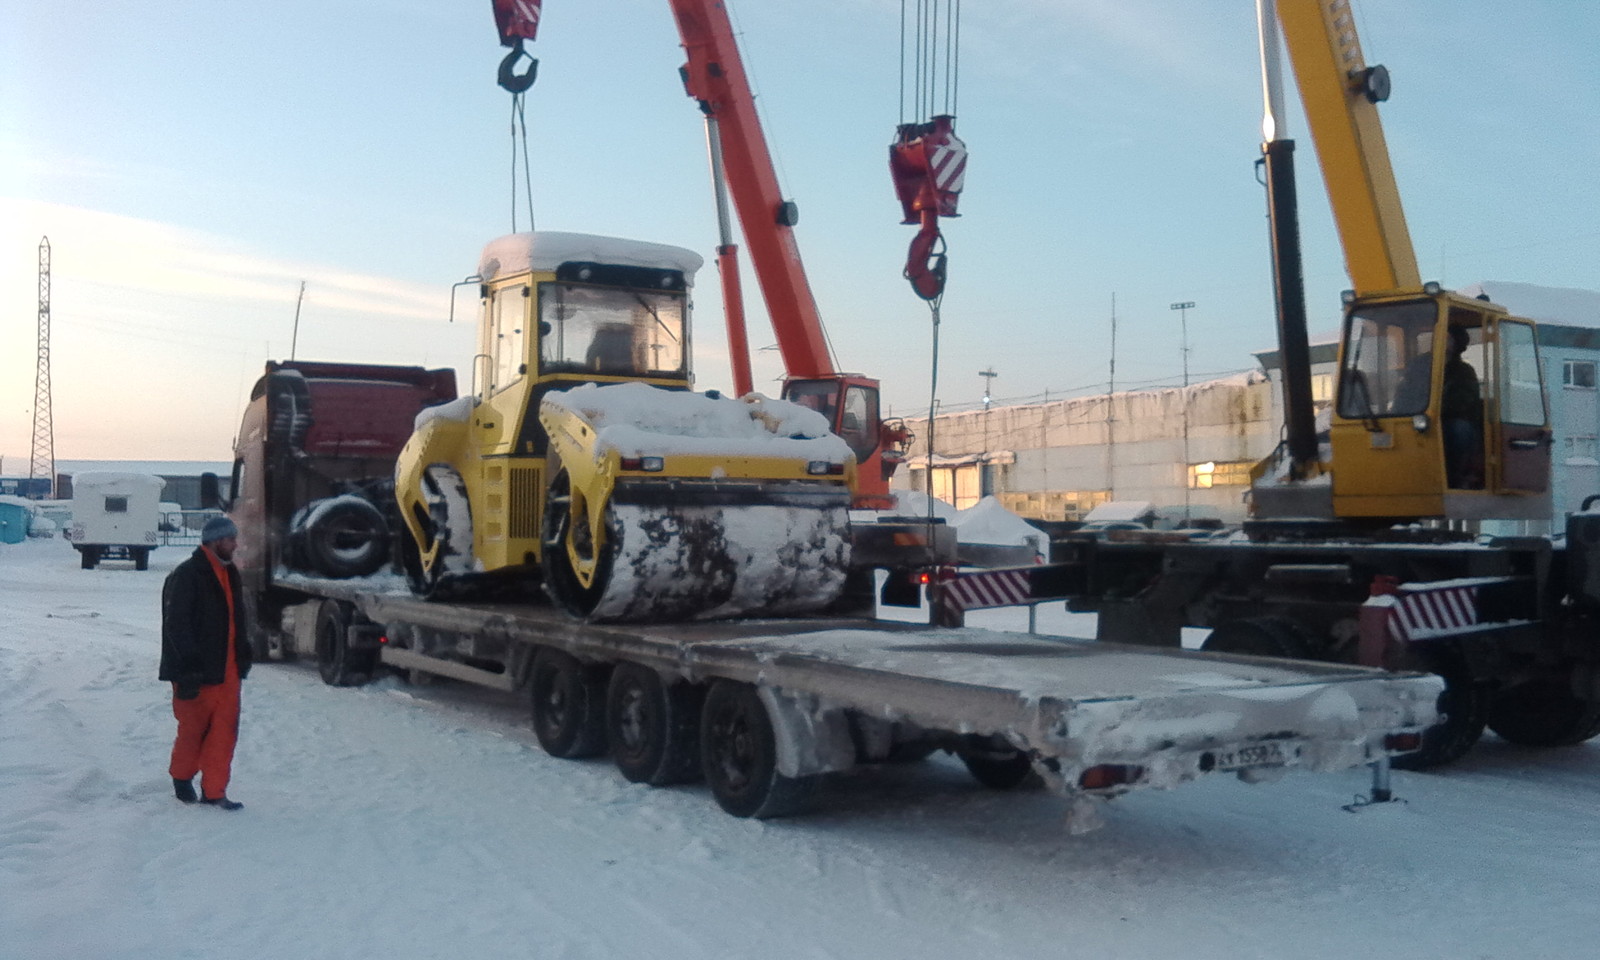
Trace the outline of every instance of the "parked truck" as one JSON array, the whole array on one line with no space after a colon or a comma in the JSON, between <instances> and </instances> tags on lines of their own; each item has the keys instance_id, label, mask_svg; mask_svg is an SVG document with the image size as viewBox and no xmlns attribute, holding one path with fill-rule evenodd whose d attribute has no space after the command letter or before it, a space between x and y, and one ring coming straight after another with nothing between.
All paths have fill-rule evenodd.
<instances>
[{"instance_id":1,"label":"parked truck","mask_svg":"<svg viewBox=\"0 0 1600 960\"><path fill-rule=\"evenodd\" d=\"M395 563L399 529L393 479L396 455L411 435L419 413L456 399L455 371L408 366L300 361L268 361L252 391L236 440L228 508L243 533L236 561L254 608L256 653L266 657L284 607L304 597L276 584L276 571L301 571L334 578L368 575ZM204 478L202 496L206 507L221 506L217 479Z\"/></svg>"}]
</instances>

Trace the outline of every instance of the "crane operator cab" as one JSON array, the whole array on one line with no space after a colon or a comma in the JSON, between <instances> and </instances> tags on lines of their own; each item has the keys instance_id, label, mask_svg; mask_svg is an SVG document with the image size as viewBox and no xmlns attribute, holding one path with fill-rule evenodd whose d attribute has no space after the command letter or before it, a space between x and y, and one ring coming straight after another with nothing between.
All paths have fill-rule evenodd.
<instances>
[{"instance_id":1,"label":"crane operator cab","mask_svg":"<svg viewBox=\"0 0 1600 960\"><path fill-rule=\"evenodd\" d=\"M1499 306L1446 291L1430 283L1420 293L1347 298L1338 382L1329 438L1333 463L1332 504L1335 517L1393 521L1433 518L1457 520L1547 518L1549 514L1549 432L1534 323L1510 316Z\"/></svg>"},{"instance_id":2,"label":"crane operator cab","mask_svg":"<svg viewBox=\"0 0 1600 960\"><path fill-rule=\"evenodd\" d=\"M889 510L895 508L895 498L888 492L888 484L896 468L903 462L910 435L900 420L881 420L879 382L856 374L837 374L811 379L792 378L785 381L781 398L821 413L829 422L831 431L845 441L861 464L870 464L876 455L881 466L878 471L861 471L853 506L859 509Z\"/></svg>"}]
</instances>

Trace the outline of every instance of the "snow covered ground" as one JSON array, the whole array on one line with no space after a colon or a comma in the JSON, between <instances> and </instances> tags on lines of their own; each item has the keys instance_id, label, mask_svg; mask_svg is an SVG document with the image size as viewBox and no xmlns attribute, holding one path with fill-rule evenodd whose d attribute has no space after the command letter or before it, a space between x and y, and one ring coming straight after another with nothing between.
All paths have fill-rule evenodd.
<instances>
[{"instance_id":1,"label":"snow covered ground","mask_svg":"<svg viewBox=\"0 0 1600 960\"><path fill-rule=\"evenodd\" d=\"M0 546L0 958L757 958L1353 958L1568 958L1594 955L1590 924L1600 883L1600 743L1555 751L1526 750L1489 738L1464 762L1441 774L1396 774L1396 789L1410 803L1348 814L1339 807L1368 786L1364 774L1298 775L1255 787L1220 777L1167 792L1138 792L1109 805L1105 830L1077 838L1061 829L1062 802L1042 791L987 793L950 760L856 772L829 783L819 812L788 821L741 821L720 813L703 787L655 789L629 784L605 761L555 761L538 750L519 699L449 683L408 688L391 679L357 690L326 688L308 664L262 664L245 684L245 716L231 793L247 805L236 815L177 803L165 771L173 726L166 686L157 682L159 582L184 551L161 548L144 574L121 562L82 572L68 544L47 540ZM1093 623L1042 609L1040 629L1082 631ZM1019 625L1020 612L974 614L973 625Z\"/></svg>"}]
</instances>

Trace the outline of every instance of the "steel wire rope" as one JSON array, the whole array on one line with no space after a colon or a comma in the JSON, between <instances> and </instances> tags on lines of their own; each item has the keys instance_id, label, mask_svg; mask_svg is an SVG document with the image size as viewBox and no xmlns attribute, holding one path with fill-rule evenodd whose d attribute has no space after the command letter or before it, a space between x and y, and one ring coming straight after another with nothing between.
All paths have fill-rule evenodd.
<instances>
[{"instance_id":1,"label":"steel wire rope","mask_svg":"<svg viewBox=\"0 0 1600 960\"><path fill-rule=\"evenodd\" d=\"M529 232L537 229L534 216L531 183L531 159L529 155L527 131L525 116L525 101L523 93L512 93L511 118L511 233L517 233L517 170L520 135L520 150L522 161L522 169L528 214Z\"/></svg>"}]
</instances>

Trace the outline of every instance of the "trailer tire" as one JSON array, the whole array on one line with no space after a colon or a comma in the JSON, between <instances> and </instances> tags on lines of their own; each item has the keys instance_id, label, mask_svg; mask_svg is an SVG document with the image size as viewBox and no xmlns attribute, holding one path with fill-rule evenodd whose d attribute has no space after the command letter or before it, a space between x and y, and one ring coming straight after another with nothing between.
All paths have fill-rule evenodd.
<instances>
[{"instance_id":1,"label":"trailer tire","mask_svg":"<svg viewBox=\"0 0 1600 960\"><path fill-rule=\"evenodd\" d=\"M1574 695L1570 685L1564 679L1545 679L1519 685L1500 692L1489 703L1486 726L1503 739L1521 745L1539 747L1571 746L1600 735L1600 702L1583 700Z\"/></svg>"},{"instance_id":2,"label":"trailer tire","mask_svg":"<svg viewBox=\"0 0 1600 960\"><path fill-rule=\"evenodd\" d=\"M100 552L99 548L90 546L80 547L80 559L81 569L94 569L98 563L100 558Z\"/></svg>"},{"instance_id":3,"label":"trailer tire","mask_svg":"<svg viewBox=\"0 0 1600 960\"><path fill-rule=\"evenodd\" d=\"M694 684L665 682L659 673L638 663L620 663L612 672L607 688L605 728L612 759L625 778L632 782L660 786L684 782L697 777L700 767L698 732L703 689Z\"/></svg>"},{"instance_id":4,"label":"trailer tire","mask_svg":"<svg viewBox=\"0 0 1600 960\"><path fill-rule=\"evenodd\" d=\"M1454 652L1446 652L1429 667L1445 680L1445 687L1437 700L1437 710L1446 717L1444 721L1423 731L1422 747L1414 752L1397 756L1392 761L1393 768L1407 770L1423 770L1447 764L1466 754L1479 740L1485 728L1489 697L1485 686L1474 678L1465 661Z\"/></svg>"},{"instance_id":5,"label":"trailer tire","mask_svg":"<svg viewBox=\"0 0 1600 960\"><path fill-rule=\"evenodd\" d=\"M367 500L350 496L313 510L301 535L303 555L313 570L334 579L368 576L380 570L388 560L390 552L390 533L387 521L377 506Z\"/></svg>"},{"instance_id":6,"label":"trailer tire","mask_svg":"<svg viewBox=\"0 0 1600 960\"><path fill-rule=\"evenodd\" d=\"M136 571L144 571L148 570L149 562L150 548L131 548Z\"/></svg>"},{"instance_id":7,"label":"trailer tire","mask_svg":"<svg viewBox=\"0 0 1600 960\"><path fill-rule=\"evenodd\" d=\"M719 806L730 815L762 819L790 815L802 810L816 787L817 776L787 777L777 770L777 746L773 724L755 686L720 678L706 694L700 729L700 754L705 777Z\"/></svg>"},{"instance_id":8,"label":"trailer tire","mask_svg":"<svg viewBox=\"0 0 1600 960\"><path fill-rule=\"evenodd\" d=\"M572 759L594 756L604 751L606 736L605 714L606 690L604 672L601 668L586 665L564 652L547 647L539 650L532 663L529 680L534 731L541 746L552 757Z\"/></svg>"},{"instance_id":9,"label":"trailer tire","mask_svg":"<svg viewBox=\"0 0 1600 960\"><path fill-rule=\"evenodd\" d=\"M1006 751L980 750L961 750L959 755L969 772L978 783L992 790L1007 791L1018 787L1024 783L1032 772L1032 764L1028 754L1019 750Z\"/></svg>"},{"instance_id":10,"label":"trailer tire","mask_svg":"<svg viewBox=\"0 0 1600 960\"><path fill-rule=\"evenodd\" d=\"M320 604L316 632L316 649L319 672L324 682L331 686L358 686L368 682L376 665L376 651L360 651L351 649L348 642L348 630L355 617L355 609L346 602L329 599Z\"/></svg>"},{"instance_id":11,"label":"trailer tire","mask_svg":"<svg viewBox=\"0 0 1600 960\"><path fill-rule=\"evenodd\" d=\"M1302 629L1289 618L1269 616L1228 620L1218 625L1202 645L1202 651L1292 659L1308 659L1311 655L1311 645Z\"/></svg>"}]
</instances>

